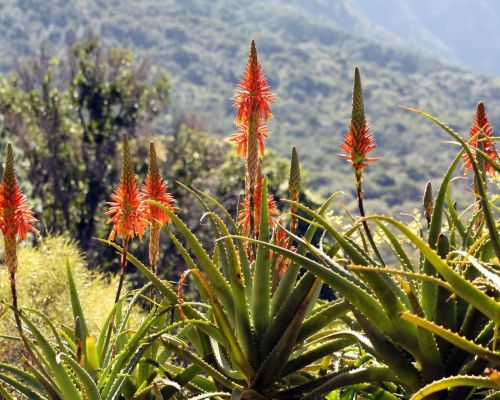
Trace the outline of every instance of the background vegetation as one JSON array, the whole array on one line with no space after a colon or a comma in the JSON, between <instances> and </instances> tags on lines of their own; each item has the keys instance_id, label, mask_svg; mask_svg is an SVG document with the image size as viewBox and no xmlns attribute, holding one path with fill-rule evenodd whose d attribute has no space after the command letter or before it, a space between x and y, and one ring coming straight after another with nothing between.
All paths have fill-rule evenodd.
<instances>
[{"instance_id":1,"label":"background vegetation","mask_svg":"<svg viewBox=\"0 0 500 400\"><path fill-rule=\"evenodd\" d=\"M200 130L227 136L233 131L230 95L242 69L250 39L255 36L263 64L271 85L279 99L273 108L276 119L272 122L270 144L282 156L288 155L292 144L298 146L301 158L310 175L310 187L324 195L338 189L353 195L347 166L337 157L337 147L346 129L350 106L350 78L353 65L359 65L363 74L368 118L380 148L375 153L382 159L381 168L372 171L366 190L368 208L373 211L385 211L390 207L393 213L417 206L427 179L436 180L438 171L443 171L450 160L446 152L437 151L436 143L445 140L445 136L433 127L422 124L413 116L397 108L398 104L411 104L455 123L458 130L468 130L476 101L484 100L494 128L500 120L495 103L500 99L500 79L475 74L432 57L417 55L397 47L386 47L387 41L374 42L348 32L338 23L342 14L319 18L321 8L305 10L305 1L288 2L277 0L251 2L216 0L208 4L202 0L174 1L91 1L79 2L29 0L10 1L1 4L2 68L6 73L14 68L19 55L35 54L41 40L45 40L52 52L65 53L65 44L83 36L90 28L106 45L125 46L168 71L171 85L171 113L162 113L152 126L161 134L172 133L178 116L187 114ZM337 10L347 3L343 1L331 9Z\"/></svg>"},{"instance_id":2,"label":"background vegetation","mask_svg":"<svg viewBox=\"0 0 500 400\"><path fill-rule=\"evenodd\" d=\"M31 399L151 399L168 398L303 399L399 398L449 400L496 398L500 387L497 343L500 310L498 196L486 192L499 189L482 171L500 171L487 123L481 124L477 139L468 141L430 115L416 109L398 110L397 103L412 104L457 123L456 129L468 130L476 100L485 100L495 126L495 104L500 96L500 80L475 74L433 58L378 44L349 32L337 21L357 0L340 0L331 14L321 12L333 1L200 1L25 1L7 1L0 6L0 33L5 36L0 83L0 146L12 140L16 151L16 169L35 210L43 236L19 251L19 310L16 293L16 235L23 236L13 207L29 225L32 215L22 208L23 199L13 189L11 145L1 193L4 204L1 217L13 307L7 307L9 278L0 268L0 397L10 398L11 390ZM153 224L142 241L106 241L110 227L105 225L106 201L119 179L122 149L126 191L134 192L127 135L119 142L123 130L129 134L135 171L141 183L147 172L147 142L155 140L162 170L177 201L175 213L158 204L171 220L158 250ZM253 41L240 108L250 145L245 167L225 139L234 130L230 96L247 57L247 42L255 34L263 67L278 98L272 106L275 117L262 175L257 146L257 124L268 120L259 114L264 92ZM361 64L366 106L381 160L366 170L355 162L356 186L352 184L352 168L338 158L338 145L346 129L351 101L351 70ZM364 159L371 137L366 130L360 78L356 68L350 138L343 147L354 160ZM116 217L131 220L142 214L140 198L128 193ZM233 222L241 198L261 205L247 212L250 222L247 231ZM475 183L454 179L462 162L461 145L473 166ZM364 216L362 174L368 212L409 213L396 219L382 215ZM293 143L309 176L304 183L295 152L290 167L287 157ZM437 181L435 197L427 184L424 219L418 209L428 179ZM265 202L269 190L276 199L286 197L274 222L274 201ZM378 25L374 37L386 44L393 33ZM138 274L121 290L127 264ZM119 285L105 273L116 269L122 251ZM488 164L476 155L474 145L489 152ZM138 219L126 236L143 232ZM301 226L288 216L300 209ZM424 125L411 110L436 123ZM475 121L486 120L481 103ZM350 215L357 191L359 211ZM154 273L158 252L161 280ZM347 203L340 214L331 208ZM341 190L324 201L317 198ZM245 185L245 197L238 196Z\"/></svg>"}]
</instances>

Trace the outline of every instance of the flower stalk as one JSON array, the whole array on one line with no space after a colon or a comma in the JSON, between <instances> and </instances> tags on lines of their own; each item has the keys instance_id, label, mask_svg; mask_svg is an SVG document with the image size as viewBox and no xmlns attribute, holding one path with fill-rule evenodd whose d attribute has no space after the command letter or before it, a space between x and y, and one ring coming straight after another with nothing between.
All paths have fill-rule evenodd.
<instances>
[{"instance_id":1,"label":"flower stalk","mask_svg":"<svg viewBox=\"0 0 500 400\"><path fill-rule=\"evenodd\" d=\"M156 151L154 144L150 142L149 155L149 164L147 177L141 189L141 194L147 210L147 217L150 224L149 255L149 259L152 272L157 275L157 269L159 257L160 243L160 234L162 226L171 222L170 216L158 207L147 202L151 200L158 202L173 212L175 211L173 205L174 199L172 195L167 192L168 186L161 174L158 163Z\"/></svg>"},{"instance_id":2,"label":"flower stalk","mask_svg":"<svg viewBox=\"0 0 500 400\"><path fill-rule=\"evenodd\" d=\"M120 297L127 265L127 253L130 240L137 236L142 238L145 229L149 222L147 216L147 211L143 203L143 199L138 186L132 164L130 149L127 135L123 133L123 162L121 179L115 191L111 196L113 201L107 203L111 208L105 213L110 216L106 224L113 224L108 240L113 241L117 236L121 236L124 252L121 258L120 279L115 298L115 303L117 303Z\"/></svg>"},{"instance_id":3,"label":"flower stalk","mask_svg":"<svg viewBox=\"0 0 500 400\"><path fill-rule=\"evenodd\" d=\"M429 228L431 221L434 210L434 203L433 196L432 185L430 181L428 181L425 188L423 199L423 205L425 217Z\"/></svg>"},{"instance_id":4,"label":"flower stalk","mask_svg":"<svg viewBox=\"0 0 500 400\"><path fill-rule=\"evenodd\" d=\"M476 113L472 123L471 129L469 133L468 144L473 147L483 151L492 159L496 161L498 157L495 147L493 136L493 130L487 116L484 103L479 101L476 108ZM480 164L480 169L495 175L495 169L481 157L475 156L476 160ZM472 168L472 161L466 152L464 155L464 171L466 176Z\"/></svg>"},{"instance_id":5,"label":"flower stalk","mask_svg":"<svg viewBox=\"0 0 500 400\"><path fill-rule=\"evenodd\" d=\"M119 282L115 296L115 305L120 299L128 262L127 258L130 241L137 236L142 238L145 228L149 223L147 217L147 213L137 182L133 168L129 144L127 134L124 132L122 141L123 153L123 161L121 178L117 187L111 196L112 201L105 203L111 207L105 214L111 216L105 224L112 224L112 228L108 238L109 242L115 240L117 236L121 236L123 252L120 263L120 275ZM113 329L114 330L115 314L112 315L104 346L104 351L107 351Z\"/></svg>"},{"instance_id":6,"label":"flower stalk","mask_svg":"<svg viewBox=\"0 0 500 400\"><path fill-rule=\"evenodd\" d=\"M493 140L493 131L490 123L487 117L485 107L483 102L478 102L476 109L476 113L474 117L469 135L468 143L474 148L487 154L492 159L496 161L498 157ZM483 158L476 155L475 158L479 168L478 174L474 174L473 185L474 196L477 204L476 211L480 212L482 208L481 197L479 186L481 185L480 179L486 189L487 183L486 177L487 173L495 174L496 172L492 165L487 162ZM464 155L464 172L466 176L472 168L472 161L466 152ZM476 221L474 228L479 229L483 221L482 215Z\"/></svg>"},{"instance_id":7,"label":"flower stalk","mask_svg":"<svg viewBox=\"0 0 500 400\"><path fill-rule=\"evenodd\" d=\"M269 104L274 101L274 95L270 93L270 89L258 59L255 41L252 39L248 61L243 76L238 85L234 100L233 108L238 109L235 121L238 131L229 140L237 144L237 152L245 161L245 191L244 208L240 213L240 222L243 226L246 234L250 237L256 237L258 233L260 198L263 177L262 172L261 157L264 152L264 140L268 134L266 123L272 115Z\"/></svg>"},{"instance_id":8,"label":"flower stalk","mask_svg":"<svg viewBox=\"0 0 500 400\"><path fill-rule=\"evenodd\" d=\"M344 143L339 146L348 154L340 154L340 156L352 164L355 176L355 183L357 195L357 202L359 211L362 218L362 224L367 237L374 252L382 265L386 265L376 245L365 217L366 217L363 200L364 200L364 192L362 187L364 170L370 162L378 161L378 158L368 158L367 155L376 148L373 136L369 131L369 127L365 116L364 105L360 73L356 66L355 71L352 101L352 109L351 120L348 131L344 138Z\"/></svg>"},{"instance_id":9,"label":"flower stalk","mask_svg":"<svg viewBox=\"0 0 500 400\"><path fill-rule=\"evenodd\" d=\"M17 328L22 338L23 334L23 328L18 313L18 301L16 285L16 274L18 266L17 249L17 237L19 236L21 240L27 239L27 234L29 230L37 234L40 232L31 225L36 221L30 206L26 204L27 200L22 192L15 175L13 150L12 145L8 142L6 153L6 163L0 188L0 229L2 232L4 240L4 253L5 263L8 269L12 301L12 306L15 312L15 317Z\"/></svg>"}]
</instances>

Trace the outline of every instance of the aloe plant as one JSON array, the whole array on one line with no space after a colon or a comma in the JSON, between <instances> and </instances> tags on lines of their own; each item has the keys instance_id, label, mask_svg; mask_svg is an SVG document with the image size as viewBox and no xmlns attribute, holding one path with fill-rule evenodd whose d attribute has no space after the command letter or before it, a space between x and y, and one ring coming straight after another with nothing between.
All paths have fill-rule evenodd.
<instances>
[{"instance_id":1,"label":"aloe plant","mask_svg":"<svg viewBox=\"0 0 500 400\"><path fill-rule=\"evenodd\" d=\"M242 238L231 239L230 234L239 232L238 226L226 210L209 195L198 190L186 187L200 201L212 223L212 228L218 239L211 255L205 250L179 217L166 208L162 208L170 217L187 245L183 245L176 234L169 232L171 238L181 252L208 311L195 320L186 313L185 321L176 323L180 328L185 324L194 325L209 338L210 346L208 353L200 352L193 343L191 351L167 338L163 344L209 375L236 398L274 398L284 394L296 382L319 385L321 372L330 368L314 366L316 361L343 349L350 349L356 353L354 345L358 343L358 337L348 331L324 330L349 310L343 300L331 302L321 301L317 297L320 280L308 273L296 280L298 271L293 262L280 278L274 292L271 284L275 259L263 244L256 247L256 259L251 262ZM272 231L269 226L267 202L261 200L259 238L271 243L281 227L277 225ZM311 223L305 235L311 240L316 230L316 225ZM304 256L308 251L307 247L301 245L295 254ZM220 216L212 210L211 206L220 211L229 222L229 228ZM321 216L327 210L330 200L318 211ZM264 181L262 199L267 198L267 185ZM301 396L304 391L296 387L294 396ZM279 303L273 303L279 293L283 300ZM179 306L183 314L185 306L180 300ZM293 274L295 279L285 278L287 274ZM311 390L309 385L303 390Z\"/></svg>"},{"instance_id":2,"label":"aloe plant","mask_svg":"<svg viewBox=\"0 0 500 400\"><path fill-rule=\"evenodd\" d=\"M98 239L116 250L121 257L120 279L115 304L96 338L92 335L83 312L69 262L66 270L75 324L58 328L38 310L19 308L16 299L16 234L24 239L34 220L14 177L12 147L8 148L7 166L0 192L0 226L6 242L12 293L12 307L20 338L27 352L22 368L0 363L0 394L1 398L52 399L110 400L119 399L152 400L189 397L193 399L343 399L347 398L433 400L495 399L500 391L500 353L498 349L500 318L500 260L499 221L495 214L499 197L492 197L487 190L488 174L500 171L490 126L482 102L478 105L476 117L467 140L428 113L404 106L436 123L462 147L441 180L435 198L430 182L425 189L423 207L427 228L386 216L367 214L363 203L365 171L375 145L365 117L359 69L355 70L351 123L342 145L343 157L352 164L360 218L340 228L326 216L338 193L331 195L317 211L300 202L301 178L297 149L292 150L289 182L288 215L280 215L261 168L271 103L275 101L258 59L256 45L252 40L247 66L234 97L236 132L231 137L245 166L245 189L236 217L208 193L179 182L202 206L213 239L203 246L178 214L157 163L154 145L150 147L150 169L145 183L140 191L132 166L132 156L124 135L124 170L109 212L112 229L108 240ZM164 229L183 258L184 273L176 284L159 278L160 229ZM472 205L461 212L454 203L451 189L460 160L474 173ZM150 228L149 267L128 251L131 239L141 235ZM141 288L121 295L127 265L135 266L150 283ZM321 299L320 290L325 283L336 293L336 300ZM132 324L133 309L142 306L146 310L140 323ZM194 302L183 293L189 281ZM45 335L36 321L42 321L51 335ZM113 241L120 235L122 246Z\"/></svg>"},{"instance_id":3,"label":"aloe plant","mask_svg":"<svg viewBox=\"0 0 500 400\"><path fill-rule=\"evenodd\" d=\"M290 202L308 214L332 239L332 247L315 248L306 238L294 238L309 249L315 261L263 242L256 242L291 259L326 282L343 297L351 309L356 327L373 345L372 355L391 369L394 376L390 377L372 367L356 371L345 370L337 372L319 388L310 391L304 398L313 398L328 389L336 390L346 385L391 382L398 385L400 393L413 399L429 398L444 399L482 398L500 390L500 383L496 375L483 376L484 368L498 368L500 361L497 342L500 307L499 274L495 248L498 223L493 216L493 207L484 188L485 176L481 173L469 144L459 138L457 134L434 118L423 114L436 122L463 145L463 150L458 154L443 178L433 206L426 209L430 219L427 237L420 235L405 224L390 217L375 215L363 218L376 222L380 235L384 237L398 264L392 267L383 267L364 249L348 236L356 227L341 232L318 213L297 202ZM469 154L474 172L482 194L481 211L487 231L483 231L483 223L473 232L477 215L473 215L469 221L464 221L465 216L458 215L452 202L449 187L454 172L464 152ZM413 257L401 243L401 235L419 256ZM334 257L337 245L344 251L342 257ZM459 236L451 243L448 236L450 232ZM344 268L346 258L351 274L347 274Z\"/></svg>"}]
</instances>

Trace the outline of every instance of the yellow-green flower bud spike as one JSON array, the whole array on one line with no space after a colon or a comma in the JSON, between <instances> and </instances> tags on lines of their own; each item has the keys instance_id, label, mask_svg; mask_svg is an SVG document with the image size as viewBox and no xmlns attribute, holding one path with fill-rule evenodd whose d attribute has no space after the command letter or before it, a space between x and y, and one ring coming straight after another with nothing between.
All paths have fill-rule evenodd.
<instances>
[{"instance_id":1,"label":"yellow-green flower bud spike","mask_svg":"<svg viewBox=\"0 0 500 400\"><path fill-rule=\"evenodd\" d=\"M161 225L157 220L153 220L151 224L150 229L149 252L149 258L151 266L152 271L156 276L157 272L157 267L159 258L160 242L160 237ZM150 177L158 178L160 174L157 157L155 146L151 141L149 149L149 169L148 173Z\"/></svg>"},{"instance_id":2,"label":"yellow-green flower bud spike","mask_svg":"<svg viewBox=\"0 0 500 400\"><path fill-rule=\"evenodd\" d=\"M355 67L355 72L353 89L352 102L352 109L351 122L357 129L361 129L366 123L364 108L363 92L362 89L360 72L358 67Z\"/></svg>"},{"instance_id":3,"label":"yellow-green flower bud spike","mask_svg":"<svg viewBox=\"0 0 500 400\"><path fill-rule=\"evenodd\" d=\"M123 160L122 175L122 179L126 182L130 180L130 179L134 177L134 172L132 164L132 160L130 150L128 138L127 134L124 131L123 135L123 139L122 143L123 149Z\"/></svg>"},{"instance_id":4,"label":"yellow-green flower bud spike","mask_svg":"<svg viewBox=\"0 0 500 400\"><path fill-rule=\"evenodd\" d=\"M149 173L153 176L159 175L160 172L159 169L156 150L153 142L150 143L149 152Z\"/></svg>"},{"instance_id":5,"label":"yellow-green flower bud spike","mask_svg":"<svg viewBox=\"0 0 500 400\"><path fill-rule=\"evenodd\" d=\"M434 210L434 205L432 187L430 180L426 185L423 198L423 204L425 217L427 221L428 225L430 225L430 224Z\"/></svg>"},{"instance_id":6,"label":"yellow-green flower bud spike","mask_svg":"<svg viewBox=\"0 0 500 400\"><path fill-rule=\"evenodd\" d=\"M249 57L249 62L253 64L258 62L257 55L255 40L256 39L252 39L251 43L251 47Z\"/></svg>"},{"instance_id":7,"label":"yellow-green flower bud spike","mask_svg":"<svg viewBox=\"0 0 500 400\"><path fill-rule=\"evenodd\" d=\"M6 191L12 190L16 183L16 178L14 170L14 161L13 148L11 144L12 143L8 143L6 153L6 162L5 169L3 175L3 181L2 183Z\"/></svg>"},{"instance_id":8,"label":"yellow-green flower bud spike","mask_svg":"<svg viewBox=\"0 0 500 400\"><path fill-rule=\"evenodd\" d=\"M289 184L288 188L290 195L291 200L297 201L298 200L301 188L301 178L299 161L297 151L295 147L292 148L290 169L289 180Z\"/></svg>"},{"instance_id":9,"label":"yellow-green flower bud spike","mask_svg":"<svg viewBox=\"0 0 500 400\"><path fill-rule=\"evenodd\" d=\"M16 273L18 265L17 250L16 230L11 234L4 234L4 260L7 267L12 276ZM14 162L13 149L11 143L8 143L6 153L6 163L2 183L4 193L10 193L14 192L17 184L14 169Z\"/></svg>"}]
</instances>

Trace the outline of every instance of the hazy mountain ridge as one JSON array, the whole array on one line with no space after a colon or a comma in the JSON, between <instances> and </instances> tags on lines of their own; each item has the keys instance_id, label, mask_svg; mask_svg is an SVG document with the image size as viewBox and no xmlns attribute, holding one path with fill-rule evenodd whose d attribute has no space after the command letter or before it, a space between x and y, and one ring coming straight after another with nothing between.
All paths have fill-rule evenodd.
<instances>
[{"instance_id":1,"label":"hazy mountain ridge","mask_svg":"<svg viewBox=\"0 0 500 400\"><path fill-rule=\"evenodd\" d=\"M485 100L494 126L499 126L500 79L482 76L447 65L441 60L378 44L353 35L333 21L308 15L300 6L276 0L252 2L217 0L208 3L201 0L150 0L141 2L84 0L74 2L26 0L3 3L0 9L3 63L4 70L13 67L16 54L36 51L34 44L44 37L57 47L64 41L81 35L90 28L108 43L129 46L142 56L146 55L169 71L173 85L175 112L195 115L211 131L228 136L234 129L230 97L245 65L250 38L256 38L261 61L278 100L273 107L275 118L271 123L270 144L285 156L295 144L309 172L310 183L324 194L337 190L350 190L352 179L348 167L336 154L349 120L352 72L354 65L360 65L365 89L367 115L379 147L373 154L382 160L369 168L366 181L368 198L373 198L371 209L386 209L388 205L404 208L418 204L426 180L442 175L456 148L439 143L448 138L430 123L397 108L399 104L415 105L436 114L459 129L467 131L477 100Z\"/></svg>"},{"instance_id":2,"label":"hazy mountain ridge","mask_svg":"<svg viewBox=\"0 0 500 400\"><path fill-rule=\"evenodd\" d=\"M442 0L438 1L430 0L283 0L287 2L293 2L311 15L333 21L352 33L390 45L402 46L415 51L428 53L445 60L458 62L476 71L500 76L500 2L493 0Z\"/></svg>"}]
</instances>

